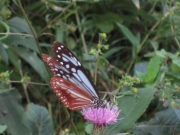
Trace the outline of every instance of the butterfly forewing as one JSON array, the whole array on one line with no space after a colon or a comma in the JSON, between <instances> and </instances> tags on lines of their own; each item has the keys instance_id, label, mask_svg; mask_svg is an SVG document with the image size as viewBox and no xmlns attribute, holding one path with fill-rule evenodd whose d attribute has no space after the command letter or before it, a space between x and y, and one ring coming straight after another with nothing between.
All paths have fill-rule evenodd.
<instances>
[{"instance_id":1,"label":"butterfly forewing","mask_svg":"<svg viewBox=\"0 0 180 135\"><path fill-rule=\"evenodd\" d=\"M63 44L56 41L53 45L53 51L55 58L50 57L49 55L43 54L42 55L43 61L47 63L47 64L50 68L53 74L53 76L50 83L52 88L60 100L64 103L66 107L73 110L77 110L82 108L85 107L93 105L95 107L101 106L102 102L99 98L96 90L94 85L91 80L86 71L79 61L71 51L64 45Z\"/></svg>"},{"instance_id":2,"label":"butterfly forewing","mask_svg":"<svg viewBox=\"0 0 180 135\"><path fill-rule=\"evenodd\" d=\"M53 45L53 51L56 61L60 63L58 64L62 66L57 66L53 69L54 76L58 76L63 78L69 81L74 83L80 87L85 91L91 95L93 97L98 97L97 92L97 91L89 76L84 68L76 57L66 46L61 43L56 41Z\"/></svg>"},{"instance_id":3,"label":"butterfly forewing","mask_svg":"<svg viewBox=\"0 0 180 135\"><path fill-rule=\"evenodd\" d=\"M67 80L66 79L54 76L53 78L52 76L50 83L52 88L60 100L64 103L66 107L72 110L76 110L80 109L84 107L86 107L92 104L92 102L93 98L85 91L81 89L81 88Z\"/></svg>"}]
</instances>

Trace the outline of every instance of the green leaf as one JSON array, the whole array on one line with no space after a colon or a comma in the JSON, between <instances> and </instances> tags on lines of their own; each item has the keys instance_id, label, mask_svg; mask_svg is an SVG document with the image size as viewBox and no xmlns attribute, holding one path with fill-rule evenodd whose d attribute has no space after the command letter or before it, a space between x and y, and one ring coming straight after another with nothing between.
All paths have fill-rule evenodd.
<instances>
[{"instance_id":1,"label":"green leaf","mask_svg":"<svg viewBox=\"0 0 180 135\"><path fill-rule=\"evenodd\" d=\"M0 122L1 126L3 124L8 126L7 131L11 133L13 135L29 135L29 131L28 130L21 122L21 118L22 114L24 111L23 107L19 104L20 99L21 101L21 96L18 91L14 89L15 90L13 90L3 93L0 94Z\"/></svg>"},{"instance_id":2,"label":"green leaf","mask_svg":"<svg viewBox=\"0 0 180 135\"><path fill-rule=\"evenodd\" d=\"M49 76L46 69L44 64L40 58L33 52L26 50L28 49L23 48L19 48L17 49L17 48L15 49L18 55L22 58L34 68L34 69L42 78L44 80L47 82L49 82Z\"/></svg>"},{"instance_id":3,"label":"green leaf","mask_svg":"<svg viewBox=\"0 0 180 135\"><path fill-rule=\"evenodd\" d=\"M36 52L39 52L37 45L34 38L32 37L30 37L22 36L21 33L25 34L29 34L29 36L32 36L33 35L30 28L29 27L29 26L25 20L18 17L15 17L11 19L8 22L9 28L10 26L10 31L14 33L18 33L20 35L10 35L8 38L8 39L12 44L17 46L18 45L23 45L23 46L28 48Z\"/></svg>"},{"instance_id":4,"label":"green leaf","mask_svg":"<svg viewBox=\"0 0 180 135\"><path fill-rule=\"evenodd\" d=\"M146 78L146 75L138 71L136 71L136 75L139 79L140 77L140 80L144 82Z\"/></svg>"},{"instance_id":5,"label":"green leaf","mask_svg":"<svg viewBox=\"0 0 180 135\"><path fill-rule=\"evenodd\" d=\"M0 37L0 41L6 39L8 37L9 31L10 33L9 26L7 24L0 20L0 24L1 24L5 27L6 31L6 32L5 36Z\"/></svg>"},{"instance_id":6,"label":"green leaf","mask_svg":"<svg viewBox=\"0 0 180 135\"><path fill-rule=\"evenodd\" d=\"M151 120L149 122L143 123L138 124L138 125L133 128L134 133L138 134L139 135L171 135L176 134L180 132L180 109L173 108L169 108L167 109L157 113L155 117Z\"/></svg>"},{"instance_id":7,"label":"green leaf","mask_svg":"<svg viewBox=\"0 0 180 135\"><path fill-rule=\"evenodd\" d=\"M161 49L161 51L156 51L156 55L162 58L167 58L168 54L164 49Z\"/></svg>"},{"instance_id":8,"label":"green leaf","mask_svg":"<svg viewBox=\"0 0 180 135\"><path fill-rule=\"evenodd\" d=\"M28 105L26 111L23 115L23 119L22 120L24 124L33 134L34 135L53 135L54 131L52 120L46 108L42 106L36 105L32 103Z\"/></svg>"},{"instance_id":9,"label":"green leaf","mask_svg":"<svg viewBox=\"0 0 180 135\"><path fill-rule=\"evenodd\" d=\"M0 89L0 94L5 93L9 91L13 90L15 89ZM0 84L0 86L1 86L1 85Z\"/></svg>"},{"instance_id":10,"label":"green leaf","mask_svg":"<svg viewBox=\"0 0 180 135\"><path fill-rule=\"evenodd\" d=\"M116 14L112 12L107 12L104 14L94 14L93 17L93 23L92 21L93 25L94 25L99 28L102 32L108 33L114 29L114 24L112 23L117 22L122 23L122 19ZM105 20L107 21L104 21Z\"/></svg>"},{"instance_id":11,"label":"green leaf","mask_svg":"<svg viewBox=\"0 0 180 135\"><path fill-rule=\"evenodd\" d=\"M170 75L178 79L180 79L180 75L179 72L168 72L165 74Z\"/></svg>"},{"instance_id":12,"label":"green leaf","mask_svg":"<svg viewBox=\"0 0 180 135\"><path fill-rule=\"evenodd\" d=\"M21 63L19 61L17 56L14 52L12 48L12 46L9 46L8 50L7 48L6 51L12 64L20 71L21 69Z\"/></svg>"},{"instance_id":13,"label":"green leaf","mask_svg":"<svg viewBox=\"0 0 180 135\"><path fill-rule=\"evenodd\" d=\"M19 17L14 17L10 19L9 19L7 24L9 25L11 32L18 32L19 34L19 32L28 34L32 35L31 29L29 27L28 23L26 22L27 21Z\"/></svg>"},{"instance_id":14,"label":"green leaf","mask_svg":"<svg viewBox=\"0 0 180 135\"><path fill-rule=\"evenodd\" d=\"M180 58L176 58L178 59L173 59L173 63L180 67Z\"/></svg>"},{"instance_id":15,"label":"green leaf","mask_svg":"<svg viewBox=\"0 0 180 135\"><path fill-rule=\"evenodd\" d=\"M92 134L93 128L94 125L92 124L88 124L85 126L85 130L87 134Z\"/></svg>"},{"instance_id":16,"label":"green leaf","mask_svg":"<svg viewBox=\"0 0 180 135\"><path fill-rule=\"evenodd\" d=\"M85 61L92 62L96 62L97 60L97 56L96 55L84 54L83 53L83 58Z\"/></svg>"},{"instance_id":17,"label":"green leaf","mask_svg":"<svg viewBox=\"0 0 180 135\"><path fill-rule=\"evenodd\" d=\"M117 23L117 25L121 30L122 32L127 38L131 43L133 46L133 55L134 57L137 53L138 48L139 50L140 42L140 35L135 36L127 27L119 23Z\"/></svg>"},{"instance_id":18,"label":"green leaf","mask_svg":"<svg viewBox=\"0 0 180 135\"><path fill-rule=\"evenodd\" d=\"M122 48L123 47L114 47L116 48L112 48L107 51L102 55L106 58L107 58L111 56L115 53L119 52Z\"/></svg>"},{"instance_id":19,"label":"green leaf","mask_svg":"<svg viewBox=\"0 0 180 135\"><path fill-rule=\"evenodd\" d=\"M0 40L0 56L2 57L6 64L8 64L8 56L6 50L5 52L5 47L4 47L2 42Z\"/></svg>"},{"instance_id":20,"label":"green leaf","mask_svg":"<svg viewBox=\"0 0 180 135\"><path fill-rule=\"evenodd\" d=\"M145 75L147 72L147 68L148 62L139 62L141 63L136 63L134 67L134 76L138 75L135 73L139 72Z\"/></svg>"},{"instance_id":21,"label":"green leaf","mask_svg":"<svg viewBox=\"0 0 180 135\"><path fill-rule=\"evenodd\" d=\"M125 96L121 98L118 99L118 105L120 110L121 110L120 114L118 118L122 118L124 119L120 120L115 124L108 127L105 132L108 135L113 133L122 132L127 130L133 126L135 125L135 123L137 120L144 112L150 103L154 96L154 94L156 91L156 89L154 88L139 88L138 91L137 95L133 97L134 96Z\"/></svg>"},{"instance_id":22,"label":"green leaf","mask_svg":"<svg viewBox=\"0 0 180 135\"><path fill-rule=\"evenodd\" d=\"M7 126L5 125L0 125L0 133L3 133L7 128Z\"/></svg>"},{"instance_id":23,"label":"green leaf","mask_svg":"<svg viewBox=\"0 0 180 135\"><path fill-rule=\"evenodd\" d=\"M154 56L156 57L151 58L149 64L148 62L147 70L146 79L145 77L145 82L150 83L152 83L155 79L157 77L160 66L161 60L158 56Z\"/></svg>"},{"instance_id":24,"label":"green leaf","mask_svg":"<svg viewBox=\"0 0 180 135\"><path fill-rule=\"evenodd\" d=\"M109 65L109 63L105 57L99 56L97 62L98 69L99 68L105 67Z\"/></svg>"}]
</instances>

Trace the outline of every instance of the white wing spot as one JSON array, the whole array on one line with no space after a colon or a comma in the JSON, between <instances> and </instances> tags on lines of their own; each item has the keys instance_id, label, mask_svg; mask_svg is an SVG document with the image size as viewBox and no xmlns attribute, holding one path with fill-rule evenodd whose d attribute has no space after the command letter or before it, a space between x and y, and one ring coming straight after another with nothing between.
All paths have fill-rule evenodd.
<instances>
[{"instance_id":1,"label":"white wing spot","mask_svg":"<svg viewBox=\"0 0 180 135\"><path fill-rule=\"evenodd\" d=\"M60 73L63 74L63 71L61 69Z\"/></svg>"},{"instance_id":2,"label":"white wing spot","mask_svg":"<svg viewBox=\"0 0 180 135\"><path fill-rule=\"evenodd\" d=\"M75 68L71 68L72 73L73 72L76 72L76 69Z\"/></svg>"},{"instance_id":3,"label":"white wing spot","mask_svg":"<svg viewBox=\"0 0 180 135\"><path fill-rule=\"evenodd\" d=\"M67 58L63 57L62 56L63 61L68 62L69 60Z\"/></svg>"},{"instance_id":4,"label":"white wing spot","mask_svg":"<svg viewBox=\"0 0 180 135\"><path fill-rule=\"evenodd\" d=\"M66 64L66 68L69 68L71 66L68 64Z\"/></svg>"},{"instance_id":5,"label":"white wing spot","mask_svg":"<svg viewBox=\"0 0 180 135\"><path fill-rule=\"evenodd\" d=\"M58 50L61 50L61 47L58 47Z\"/></svg>"},{"instance_id":6,"label":"white wing spot","mask_svg":"<svg viewBox=\"0 0 180 135\"><path fill-rule=\"evenodd\" d=\"M74 57L70 57L65 54L61 54L63 55L61 56L65 58L63 60L67 62L69 61L76 66L77 66L77 59Z\"/></svg>"},{"instance_id":7,"label":"white wing spot","mask_svg":"<svg viewBox=\"0 0 180 135\"><path fill-rule=\"evenodd\" d=\"M61 65L63 65L63 62L60 62Z\"/></svg>"},{"instance_id":8,"label":"white wing spot","mask_svg":"<svg viewBox=\"0 0 180 135\"><path fill-rule=\"evenodd\" d=\"M56 52L59 52L57 49Z\"/></svg>"},{"instance_id":9,"label":"white wing spot","mask_svg":"<svg viewBox=\"0 0 180 135\"><path fill-rule=\"evenodd\" d=\"M61 45L62 49L63 48L65 47Z\"/></svg>"},{"instance_id":10,"label":"white wing spot","mask_svg":"<svg viewBox=\"0 0 180 135\"><path fill-rule=\"evenodd\" d=\"M47 62L49 62L51 58L52 57L48 57L47 60Z\"/></svg>"},{"instance_id":11,"label":"white wing spot","mask_svg":"<svg viewBox=\"0 0 180 135\"><path fill-rule=\"evenodd\" d=\"M58 71L58 69L56 68L53 70Z\"/></svg>"},{"instance_id":12,"label":"white wing spot","mask_svg":"<svg viewBox=\"0 0 180 135\"><path fill-rule=\"evenodd\" d=\"M63 75L62 77L67 80L67 77Z\"/></svg>"},{"instance_id":13,"label":"white wing spot","mask_svg":"<svg viewBox=\"0 0 180 135\"><path fill-rule=\"evenodd\" d=\"M59 55L58 55L57 54L58 58L62 57Z\"/></svg>"},{"instance_id":14,"label":"white wing spot","mask_svg":"<svg viewBox=\"0 0 180 135\"><path fill-rule=\"evenodd\" d=\"M59 74L57 74L57 76L62 76Z\"/></svg>"},{"instance_id":15,"label":"white wing spot","mask_svg":"<svg viewBox=\"0 0 180 135\"><path fill-rule=\"evenodd\" d=\"M78 60L78 65L81 66L81 64Z\"/></svg>"}]
</instances>

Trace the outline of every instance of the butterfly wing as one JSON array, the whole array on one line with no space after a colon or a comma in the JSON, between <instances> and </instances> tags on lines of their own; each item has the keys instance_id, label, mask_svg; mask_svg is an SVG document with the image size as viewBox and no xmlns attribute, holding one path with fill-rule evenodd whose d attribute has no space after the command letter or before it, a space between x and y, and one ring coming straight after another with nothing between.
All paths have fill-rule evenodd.
<instances>
[{"instance_id":1,"label":"butterfly wing","mask_svg":"<svg viewBox=\"0 0 180 135\"><path fill-rule=\"evenodd\" d=\"M66 79L54 76L53 78L52 76L50 83L53 90L61 101L65 104L66 107L72 110L78 110L84 107L86 107L93 103L92 102L93 98L85 91L81 89L81 88L67 80Z\"/></svg>"},{"instance_id":2,"label":"butterfly wing","mask_svg":"<svg viewBox=\"0 0 180 135\"><path fill-rule=\"evenodd\" d=\"M86 71L74 54L63 44L59 42L55 41L53 45L53 54L54 52L55 59L52 58L48 56L43 55L43 59L49 66L54 75L65 79L77 85L82 89L88 93L93 97L98 98L97 90L96 89L94 85Z\"/></svg>"}]
</instances>

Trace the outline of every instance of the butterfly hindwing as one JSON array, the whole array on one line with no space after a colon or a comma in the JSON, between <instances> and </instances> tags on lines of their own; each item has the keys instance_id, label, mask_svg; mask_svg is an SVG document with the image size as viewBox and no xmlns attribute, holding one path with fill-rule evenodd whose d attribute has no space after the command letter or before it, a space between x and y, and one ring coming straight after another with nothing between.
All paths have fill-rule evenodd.
<instances>
[{"instance_id":1,"label":"butterfly hindwing","mask_svg":"<svg viewBox=\"0 0 180 135\"><path fill-rule=\"evenodd\" d=\"M72 110L77 110L90 105L92 100L93 100L91 96L79 87L73 83L70 82L62 78L53 76L55 77L52 77L50 83L53 90L61 101L65 104L66 107Z\"/></svg>"}]
</instances>

